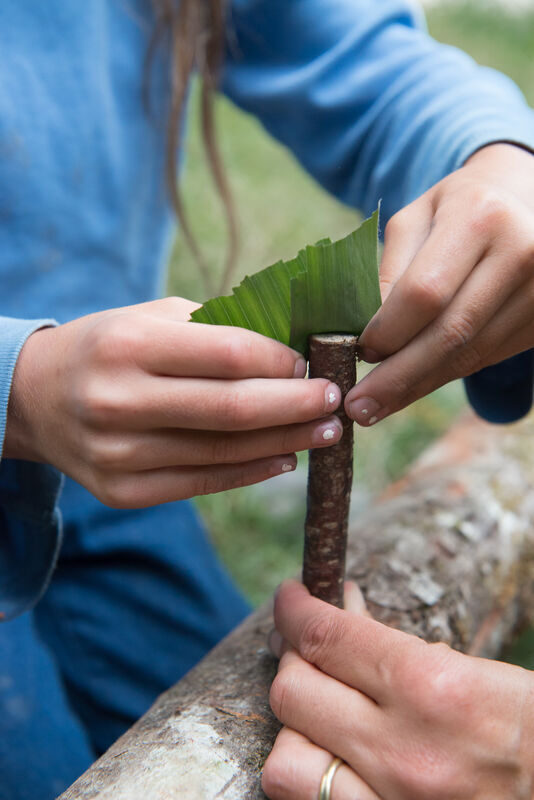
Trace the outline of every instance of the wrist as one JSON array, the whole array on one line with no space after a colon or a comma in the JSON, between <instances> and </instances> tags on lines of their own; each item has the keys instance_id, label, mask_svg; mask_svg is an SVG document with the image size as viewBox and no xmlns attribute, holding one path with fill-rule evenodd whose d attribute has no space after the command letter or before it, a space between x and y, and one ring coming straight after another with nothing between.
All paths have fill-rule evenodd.
<instances>
[{"instance_id":1,"label":"wrist","mask_svg":"<svg viewBox=\"0 0 534 800\"><path fill-rule=\"evenodd\" d=\"M42 388L45 384L42 379L43 367L43 356L48 348L47 337L54 328L38 329L29 336L21 350L15 367L8 404L4 445L2 455L6 458L22 459L33 461L45 461L38 448L39 413L42 413L43 395Z\"/></svg>"},{"instance_id":2,"label":"wrist","mask_svg":"<svg viewBox=\"0 0 534 800\"><path fill-rule=\"evenodd\" d=\"M534 160L534 152L526 146L510 142L494 142L481 147L469 156L462 166L478 166L482 167L497 166L504 168L511 165L519 163L524 164L527 159Z\"/></svg>"},{"instance_id":3,"label":"wrist","mask_svg":"<svg viewBox=\"0 0 534 800\"><path fill-rule=\"evenodd\" d=\"M504 196L513 197L521 202L531 212L534 207L533 195L534 189L534 152L524 147L514 144L501 142L488 145L477 151L466 161L462 169L473 178L483 183L492 185Z\"/></svg>"}]
</instances>

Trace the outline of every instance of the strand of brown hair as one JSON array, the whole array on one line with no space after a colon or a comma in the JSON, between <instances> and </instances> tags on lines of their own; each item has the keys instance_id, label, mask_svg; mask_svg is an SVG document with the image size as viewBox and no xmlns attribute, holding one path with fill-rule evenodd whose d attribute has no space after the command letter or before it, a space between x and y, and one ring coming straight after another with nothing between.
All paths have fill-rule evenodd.
<instances>
[{"instance_id":1,"label":"strand of brown hair","mask_svg":"<svg viewBox=\"0 0 534 800\"><path fill-rule=\"evenodd\" d=\"M224 55L225 0L152 0L156 15L156 26L147 55L147 63L149 67L156 47L162 39L170 44L170 91L166 153L166 175L169 195L180 225L182 234L198 266L207 296L228 291L238 252L238 233L235 211L217 140L214 109L214 98ZM200 114L204 149L216 189L221 199L227 223L228 242L222 277L217 285L189 223L184 206L181 190L177 179L178 169L177 159L182 143L183 119L190 80L195 69L201 78L201 93Z\"/></svg>"}]
</instances>

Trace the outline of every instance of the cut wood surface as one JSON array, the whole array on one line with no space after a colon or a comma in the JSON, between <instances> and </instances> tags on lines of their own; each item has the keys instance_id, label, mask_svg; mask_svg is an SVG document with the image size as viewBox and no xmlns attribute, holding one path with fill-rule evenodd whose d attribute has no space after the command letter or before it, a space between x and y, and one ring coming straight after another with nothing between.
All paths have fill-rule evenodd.
<instances>
[{"instance_id":1,"label":"cut wood surface","mask_svg":"<svg viewBox=\"0 0 534 800\"><path fill-rule=\"evenodd\" d=\"M379 503L350 530L347 574L359 581L373 614L385 623L476 655L495 656L518 627L530 621L534 611L534 422L528 421L504 428L488 426L468 414L417 462L405 479L389 488ZM251 800L264 797L260 787L262 766L279 728L269 709L268 692L277 665L265 645L272 624L271 609L266 605L244 622L180 682L161 696L149 711L62 796L61 800L111 799L116 800Z\"/></svg>"}]
</instances>

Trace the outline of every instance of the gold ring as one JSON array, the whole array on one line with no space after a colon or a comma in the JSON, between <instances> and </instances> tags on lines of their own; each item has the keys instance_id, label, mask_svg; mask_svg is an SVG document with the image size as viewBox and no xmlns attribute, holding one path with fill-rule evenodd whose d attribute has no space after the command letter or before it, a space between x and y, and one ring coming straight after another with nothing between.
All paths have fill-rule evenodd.
<instances>
[{"instance_id":1,"label":"gold ring","mask_svg":"<svg viewBox=\"0 0 534 800\"><path fill-rule=\"evenodd\" d=\"M324 773L321 782L319 792L318 800L330 800L331 796L331 791L334 777L338 769L344 762L340 758L336 757L332 761Z\"/></svg>"}]
</instances>

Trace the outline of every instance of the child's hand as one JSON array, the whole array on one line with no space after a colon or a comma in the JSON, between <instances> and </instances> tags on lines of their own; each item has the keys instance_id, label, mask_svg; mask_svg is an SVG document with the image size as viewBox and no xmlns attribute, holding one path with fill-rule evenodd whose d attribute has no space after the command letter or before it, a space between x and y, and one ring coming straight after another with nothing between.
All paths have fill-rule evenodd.
<instances>
[{"instance_id":1,"label":"child's hand","mask_svg":"<svg viewBox=\"0 0 534 800\"><path fill-rule=\"evenodd\" d=\"M505 144L496 144L484 148L473 155L461 169L450 175L392 218L386 229L385 246L380 273L384 303L360 337L364 359L373 362L385 359L347 395L346 406L349 416L364 425L378 421L455 378L463 377L534 346L534 155L517 147Z\"/></svg>"},{"instance_id":2,"label":"child's hand","mask_svg":"<svg viewBox=\"0 0 534 800\"><path fill-rule=\"evenodd\" d=\"M129 508L140 507L255 483L295 467L294 451L335 444L341 435L341 424L332 414L341 402L339 389L324 379L304 380L305 362L297 353L280 343L243 329L189 323L189 315L197 306L186 299L168 299L91 315L61 326L38 331L28 338L17 363L9 408L4 456L51 463L78 481L109 506Z\"/></svg>"}]
</instances>

